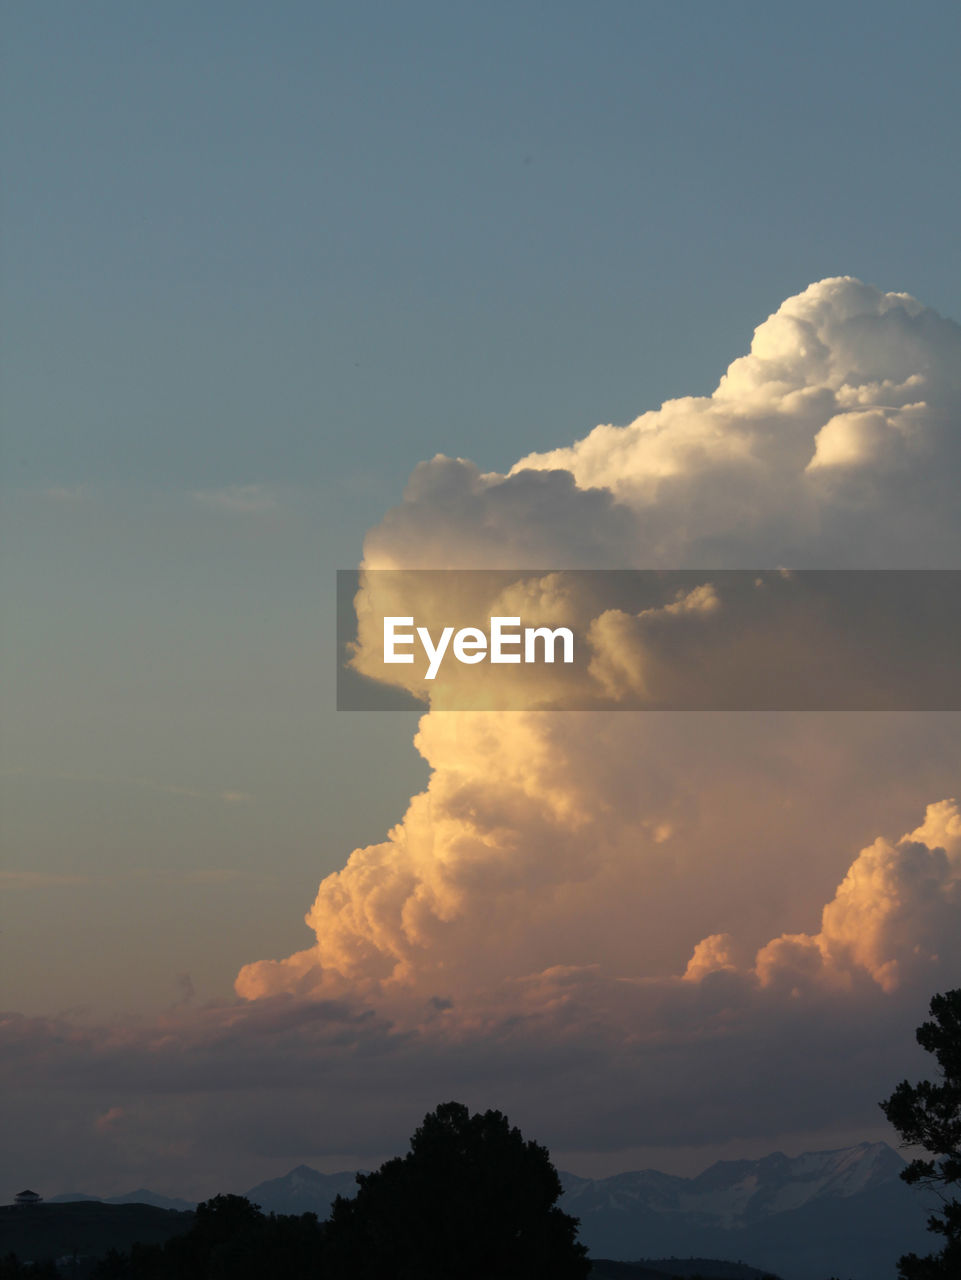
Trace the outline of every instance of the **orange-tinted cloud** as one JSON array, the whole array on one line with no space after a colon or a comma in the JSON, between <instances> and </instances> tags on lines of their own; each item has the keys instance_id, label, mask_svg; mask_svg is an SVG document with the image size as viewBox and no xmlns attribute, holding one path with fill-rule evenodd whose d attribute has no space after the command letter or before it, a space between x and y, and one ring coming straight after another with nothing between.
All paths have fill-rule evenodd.
<instances>
[{"instance_id":1,"label":"orange-tinted cloud","mask_svg":"<svg viewBox=\"0 0 961 1280\"><path fill-rule=\"evenodd\" d=\"M873 846L858 857L827 909L824 905L863 839L901 823L932 797L956 792L959 758L956 719L913 717L698 716L436 713L423 717L416 744L432 768L431 782L384 841L353 852L342 870L324 879L307 918L317 942L283 961L256 961L241 970L236 990L250 1000L281 994L361 998L414 1025L431 998L453 999L453 1023L475 1005L506 1014L514 1002L529 1007L531 974L565 974L565 992L590 972L592 985L695 979L727 974L770 991L862 978L889 992L908 975L932 982L946 948L930 941L958 918L950 857L919 839ZM521 459L508 475L483 474L466 461L439 458L418 468L400 505L365 540L365 567L727 567L956 566L961 527L955 478L961 461L961 329L910 298L839 277L812 285L757 328L750 353L733 362L712 396L676 399L622 427L600 426L573 446ZM602 612L594 619L592 677L613 693L671 679L670 657L678 635L722 635L730 610L706 584L651 612ZM526 584L525 607L579 608L555 574Z\"/></svg>"}]
</instances>

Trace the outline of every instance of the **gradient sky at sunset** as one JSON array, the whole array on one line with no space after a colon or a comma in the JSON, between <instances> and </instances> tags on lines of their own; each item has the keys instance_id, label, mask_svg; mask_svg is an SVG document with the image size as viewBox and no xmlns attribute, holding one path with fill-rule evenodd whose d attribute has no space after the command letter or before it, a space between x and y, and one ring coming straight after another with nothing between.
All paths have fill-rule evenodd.
<instances>
[{"instance_id":1,"label":"gradient sky at sunset","mask_svg":"<svg viewBox=\"0 0 961 1280\"><path fill-rule=\"evenodd\" d=\"M700 3L315 5L7 5L3 17L4 335L2 508L4 613L0 977L18 1102L3 1177L45 1189L212 1191L285 1170L302 1158L329 1169L390 1152L442 1096L504 1109L584 1171L644 1161L697 1169L706 1155L884 1135L875 1102L913 1062L907 1042L934 984L950 985L958 907L952 811L934 807L961 793L957 715L715 723L699 732L627 713L585 735L562 716L530 726L427 719L416 752L414 715L334 712L334 570L391 553L478 565L525 552L541 565L776 564L791 551L822 563L956 567L960 331L957 6ZM670 1035L701 1021L716 1034L716 1074L731 1098L675 1129L654 1120L637 1091L670 1074L665 1115L699 1089L704 1049ZM468 468L427 467L402 503L410 472L439 452L504 476L517 464L570 471L544 516L521 477L486 488ZM872 914L870 887L907 884L909 868L931 885L938 910L909 902L896 926ZM770 470L732 487L711 441L737 439ZM796 1074L738 1096L757 1064L806 1043ZM785 1011L817 952L827 986L795 1016ZM626 425L648 412L643 431L576 446L598 423ZM481 857L458 828L468 808L488 823ZM797 514L811 483L818 489L817 532ZM384 990L385 966L403 955L405 990ZM865 469L856 493L835 470L842 455ZM680 495L647 484L668 471L691 481ZM787 426L819 464L788 459ZM937 958L915 971L902 956L929 943ZM384 844L433 770L432 791ZM803 347L798 316L827 354ZM455 547L450 494L464 522ZM876 286L820 285L842 275Z\"/></svg>"}]
</instances>

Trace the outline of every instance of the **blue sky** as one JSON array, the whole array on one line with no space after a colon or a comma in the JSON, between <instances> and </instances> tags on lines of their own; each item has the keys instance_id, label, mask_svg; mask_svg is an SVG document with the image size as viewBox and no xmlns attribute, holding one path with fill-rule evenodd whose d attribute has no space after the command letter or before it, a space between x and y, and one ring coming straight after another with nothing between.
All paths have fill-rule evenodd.
<instances>
[{"instance_id":1,"label":"blue sky","mask_svg":"<svg viewBox=\"0 0 961 1280\"><path fill-rule=\"evenodd\" d=\"M400 495L412 466L440 450L503 469L523 453L568 442L600 421L624 422L671 396L706 393L780 300L822 276L849 273L961 317L957 224L961 169L949 139L959 111L956 5L584 4L166 4L5 5L3 96L4 573L17 605L6 622L4 772L8 865L50 878L23 890L4 944L14 1003L30 1009L167 1000L183 970L208 994L227 990L239 963L290 949L319 877L396 820L424 768L411 749L409 717L337 717L329 665L335 569L356 563L364 533ZM199 869L223 877L216 902L183 887ZM23 977L38 947L47 961Z\"/></svg>"},{"instance_id":2,"label":"blue sky","mask_svg":"<svg viewBox=\"0 0 961 1280\"><path fill-rule=\"evenodd\" d=\"M340 553L351 554L372 510L396 493L413 463L442 449L502 468L524 448L553 446L598 421L622 421L672 395L706 391L759 322L787 295L822 275L850 273L890 289L906 289L948 315L961 312L956 225L961 179L943 130L958 115L956 5L508 4L52 5L7 7L5 86L7 407L13 480L32 487L75 483L196 489L232 483L353 486L376 495L347 522Z\"/></svg>"}]
</instances>

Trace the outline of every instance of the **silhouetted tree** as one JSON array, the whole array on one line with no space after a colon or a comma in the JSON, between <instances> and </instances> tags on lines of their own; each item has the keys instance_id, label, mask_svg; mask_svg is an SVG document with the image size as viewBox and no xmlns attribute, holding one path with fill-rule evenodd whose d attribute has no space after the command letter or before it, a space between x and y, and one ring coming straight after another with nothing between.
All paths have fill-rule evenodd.
<instances>
[{"instance_id":1,"label":"silhouetted tree","mask_svg":"<svg viewBox=\"0 0 961 1280\"><path fill-rule=\"evenodd\" d=\"M545 1148L528 1140L498 1111L470 1115L466 1106L450 1101L426 1116L412 1138L408 1155L388 1161L377 1172L358 1176L359 1192L353 1200L337 1196L327 1228L327 1245L332 1277L354 1280L531 1280L581 1280L590 1272L585 1249L576 1240L578 1222L555 1205L563 1189Z\"/></svg>"},{"instance_id":2,"label":"silhouetted tree","mask_svg":"<svg viewBox=\"0 0 961 1280\"><path fill-rule=\"evenodd\" d=\"M949 1198L943 1189L961 1183L961 988L933 996L930 1005L931 1019L917 1029L918 1044L935 1056L939 1070L940 1082L923 1081L913 1086L906 1080L899 1084L890 1098L880 1104L888 1119L898 1131L905 1145L921 1147L934 1158L914 1158L900 1175L906 1182L937 1188L944 1203L940 1216L933 1214L928 1223L929 1229L944 1238L944 1248L922 1259L913 1254L900 1258L899 1271L900 1280L938 1280L961 1277L961 1201Z\"/></svg>"},{"instance_id":3,"label":"silhouetted tree","mask_svg":"<svg viewBox=\"0 0 961 1280\"><path fill-rule=\"evenodd\" d=\"M128 1256L113 1251L100 1261L92 1280L274 1280L323 1280L323 1230L313 1213L299 1216L267 1215L244 1197L223 1194L199 1205L189 1231L160 1245L134 1245Z\"/></svg>"},{"instance_id":4,"label":"silhouetted tree","mask_svg":"<svg viewBox=\"0 0 961 1280\"><path fill-rule=\"evenodd\" d=\"M100 1258L94 1270L93 1275L98 1280L127 1280L130 1274L129 1259L125 1254L115 1248L111 1248L105 1255Z\"/></svg>"}]
</instances>

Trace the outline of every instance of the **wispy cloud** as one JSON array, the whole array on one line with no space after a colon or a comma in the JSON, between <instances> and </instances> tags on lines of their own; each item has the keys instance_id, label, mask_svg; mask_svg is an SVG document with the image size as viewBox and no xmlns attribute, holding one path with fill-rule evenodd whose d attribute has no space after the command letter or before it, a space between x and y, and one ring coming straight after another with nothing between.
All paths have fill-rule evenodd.
<instances>
[{"instance_id":1,"label":"wispy cloud","mask_svg":"<svg viewBox=\"0 0 961 1280\"><path fill-rule=\"evenodd\" d=\"M0 891L25 891L64 887L91 883L92 877L85 874L40 872L31 870L19 870L5 869L0 871Z\"/></svg>"},{"instance_id":2,"label":"wispy cloud","mask_svg":"<svg viewBox=\"0 0 961 1280\"><path fill-rule=\"evenodd\" d=\"M215 489L195 490L192 494L194 501L210 509L243 514L259 514L275 509L278 504L276 494L265 485L258 483L242 485L233 485Z\"/></svg>"},{"instance_id":3,"label":"wispy cloud","mask_svg":"<svg viewBox=\"0 0 961 1280\"><path fill-rule=\"evenodd\" d=\"M123 1108L114 1105L98 1116L95 1122L95 1126L99 1131L104 1132L108 1131L112 1128L122 1119L125 1114Z\"/></svg>"},{"instance_id":4,"label":"wispy cloud","mask_svg":"<svg viewBox=\"0 0 961 1280\"><path fill-rule=\"evenodd\" d=\"M260 878L240 868L222 867L186 869L158 869L152 868L140 869L130 872L131 878L160 881L188 885L214 885L242 881L252 881Z\"/></svg>"},{"instance_id":5,"label":"wispy cloud","mask_svg":"<svg viewBox=\"0 0 961 1280\"><path fill-rule=\"evenodd\" d=\"M220 791L202 789L161 782L147 778L134 778L66 772L53 772L22 769L0 770L1 778L41 778L48 781L75 783L95 786L126 787L141 789L157 793L209 801L217 801L231 806L250 803L253 799L251 793L236 789L227 789Z\"/></svg>"},{"instance_id":6,"label":"wispy cloud","mask_svg":"<svg viewBox=\"0 0 961 1280\"><path fill-rule=\"evenodd\" d=\"M55 872L26 869L0 869L0 892L39 891L86 885L115 884L122 881L131 882L172 884L186 886L223 885L240 881L256 881L260 878L241 868L226 867L163 868L147 867L99 873L83 872Z\"/></svg>"},{"instance_id":7,"label":"wispy cloud","mask_svg":"<svg viewBox=\"0 0 961 1280\"><path fill-rule=\"evenodd\" d=\"M248 803L252 800L252 796L248 793L241 791L225 791L220 793L220 797L226 804L243 804Z\"/></svg>"},{"instance_id":8,"label":"wispy cloud","mask_svg":"<svg viewBox=\"0 0 961 1280\"><path fill-rule=\"evenodd\" d=\"M79 504L90 500L92 496L90 489L82 484L74 486L53 486L42 491L42 497L48 501L65 505Z\"/></svg>"}]
</instances>

